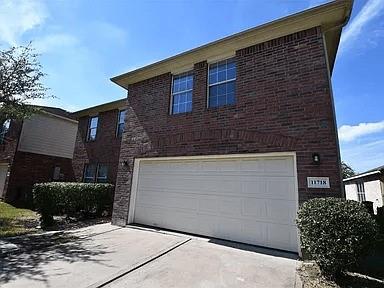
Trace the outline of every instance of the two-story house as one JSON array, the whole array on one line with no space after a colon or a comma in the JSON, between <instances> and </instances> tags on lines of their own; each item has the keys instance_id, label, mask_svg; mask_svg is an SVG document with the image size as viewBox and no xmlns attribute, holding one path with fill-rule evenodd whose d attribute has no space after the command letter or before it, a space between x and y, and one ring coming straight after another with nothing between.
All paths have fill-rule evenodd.
<instances>
[{"instance_id":1,"label":"two-story house","mask_svg":"<svg viewBox=\"0 0 384 288\"><path fill-rule=\"evenodd\" d=\"M126 98L119 100L88 108L72 113L71 116L78 120L78 131L75 144L73 162L72 160L75 181L93 183L110 183L114 184L116 180L117 171L119 160L121 137L124 130L124 122L126 111Z\"/></svg>"},{"instance_id":2,"label":"two-story house","mask_svg":"<svg viewBox=\"0 0 384 288\"><path fill-rule=\"evenodd\" d=\"M77 121L72 119L69 113L59 108L45 107L40 107L40 112L23 121L6 121L2 126L0 136L0 197L10 203L21 205L29 205L32 196L31 193L33 184L41 182L56 181L70 181L73 179L72 160L77 130Z\"/></svg>"},{"instance_id":3,"label":"two-story house","mask_svg":"<svg viewBox=\"0 0 384 288\"><path fill-rule=\"evenodd\" d=\"M331 79L342 28L351 16L352 0L340 0L323 5L241 32L113 78L114 82L128 91L126 121L121 145L114 200L113 223L120 225L136 223L297 252L299 247L295 218L299 203L314 197L344 197L341 178L339 151Z\"/></svg>"}]
</instances>

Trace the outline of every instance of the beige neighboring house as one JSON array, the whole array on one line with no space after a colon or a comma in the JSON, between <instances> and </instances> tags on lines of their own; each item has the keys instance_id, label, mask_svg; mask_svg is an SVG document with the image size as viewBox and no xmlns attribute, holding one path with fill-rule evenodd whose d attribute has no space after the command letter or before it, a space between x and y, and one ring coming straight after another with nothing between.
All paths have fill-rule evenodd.
<instances>
[{"instance_id":1,"label":"beige neighboring house","mask_svg":"<svg viewBox=\"0 0 384 288\"><path fill-rule=\"evenodd\" d=\"M343 180L345 187L346 199L355 200L360 202L367 201L373 202L373 206L375 214L377 213L377 208L383 206L384 199L384 165L365 172Z\"/></svg>"},{"instance_id":2,"label":"beige neighboring house","mask_svg":"<svg viewBox=\"0 0 384 288\"><path fill-rule=\"evenodd\" d=\"M70 113L60 108L48 107L40 107L40 112L23 121L7 121L4 123L0 123L0 198L10 203L22 206L30 204L32 187L35 183L53 181L73 181L73 175L72 162L77 131L78 122L71 117Z\"/></svg>"}]
</instances>

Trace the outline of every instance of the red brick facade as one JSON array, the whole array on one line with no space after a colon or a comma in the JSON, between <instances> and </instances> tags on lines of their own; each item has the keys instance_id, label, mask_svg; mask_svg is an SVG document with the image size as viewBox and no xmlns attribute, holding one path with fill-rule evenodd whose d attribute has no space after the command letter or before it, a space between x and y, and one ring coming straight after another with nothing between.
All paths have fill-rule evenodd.
<instances>
[{"instance_id":1,"label":"red brick facade","mask_svg":"<svg viewBox=\"0 0 384 288\"><path fill-rule=\"evenodd\" d=\"M61 176L59 180L64 182L73 180L74 178L71 162L71 159L67 158L57 157L39 154L17 151L15 155L13 163L10 170L10 174L7 194L5 198L7 202L15 204L19 206L30 206L32 202L32 188L35 183L49 182L54 181L53 176L55 167L60 167L60 172Z\"/></svg>"},{"instance_id":2,"label":"red brick facade","mask_svg":"<svg viewBox=\"0 0 384 288\"><path fill-rule=\"evenodd\" d=\"M300 202L313 197L331 196L342 197L338 146L332 96L323 40L320 28L314 28L236 51L237 72L236 87L236 105L207 109L207 80L208 66L207 62L194 63L193 109L190 113L169 115L172 74L168 73L130 85L127 116L120 154L120 162L128 161L128 166L118 166L113 219L115 224L125 224L127 219L132 176L133 164L135 157L151 157L243 153L259 153L295 151L297 156L298 183ZM306 180L308 176L323 176L330 177L331 188L327 190L308 189ZM320 153L321 165L313 165L312 160L312 153Z\"/></svg>"},{"instance_id":3,"label":"red brick facade","mask_svg":"<svg viewBox=\"0 0 384 288\"><path fill-rule=\"evenodd\" d=\"M119 156L121 137L117 137L116 133L119 109L117 109L107 111L98 113L98 126L96 140L88 143L86 139L87 135L87 131L89 120L89 116L85 116L78 119L79 122L73 160L73 167L75 180L79 182L83 182L83 175L85 164L104 164L108 166L108 182L114 184L116 179Z\"/></svg>"}]
</instances>

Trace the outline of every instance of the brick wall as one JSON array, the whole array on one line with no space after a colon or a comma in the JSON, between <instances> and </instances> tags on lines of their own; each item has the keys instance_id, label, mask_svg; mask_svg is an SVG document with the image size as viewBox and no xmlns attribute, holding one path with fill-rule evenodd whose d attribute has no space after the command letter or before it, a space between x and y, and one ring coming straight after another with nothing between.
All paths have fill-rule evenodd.
<instances>
[{"instance_id":1,"label":"brick wall","mask_svg":"<svg viewBox=\"0 0 384 288\"><path fill-rule=\"evenodd\" d=\"M121 139L122 138L116 137L116 132L118 117L118 110L116 109L99 113L98 127L96 140L91 142L87 142L86 139L89 117L82 117L78 119L79 123L73 159L73 167L75 180L81 182L83 179L83 173L85 164L89 163L94 164L104 164L108 165L108 183L115 183L117 173L117 169L119 161L119 155Z\"/></svg>"},{"instance_id":2,"label":"brick wall","mask_svg":"<svg viewBox=\"0 0 384 288\"><path fill-rule=\"evenodd\" d=\"M53 173L56 166L60 167L60 172L62 175L61 181L72 181L74 176L71 163L71 159L46 155L17 151L14 158L10 171L8 190L5 198L7 202L20 206L30 206L32 202L32 188L35 183L48 182L53 181Z\"/></svg>"},{"instance_id":3,"label":"brick wall","mask_svg":"<svg viewBox=\"0 0 384 288\"><path fill-rule=\"evenodd\" d=\"M237 153L258 153L292 151L297 153L298 184L300 202L313 197L331 196L340 197L342 193L340 180L339 157L334 113L322 35L320 28L314 28L236 51L237 72L235 105L216 108L206 108L208 63L204 62L194 64L193 112L169 116L169 109L172 75L167 73L129 86L128 110L120 154L120 162L128 160L129 166L119 166L116 186L113 219L113 223L125 225L127 219L134 157L197 155ZM306 181L307 176L330 176L331 190L308 189ZM312 164L312 156L315 152L320 154L322 164L318 166Z\"/></svg>"},{"instance_id":4,"label":"brick wall","mask_svg":"<svg viewBox=\"0 0 384 288\"><path fill-rule=\"evenodd\" d=\"M7 163L9 167L7 172L9 172L12 165L17 148L19 136L21 132L22 122L15 121L11 121L10 127L8 133L7 133L3 143L1 144L0 145L0 163ZM3 191L4 191L2 195L0 195L1 197L5 197L6 196L9 180L9 176L7 176L4 185Z\"/></svg>"}]
</instances>

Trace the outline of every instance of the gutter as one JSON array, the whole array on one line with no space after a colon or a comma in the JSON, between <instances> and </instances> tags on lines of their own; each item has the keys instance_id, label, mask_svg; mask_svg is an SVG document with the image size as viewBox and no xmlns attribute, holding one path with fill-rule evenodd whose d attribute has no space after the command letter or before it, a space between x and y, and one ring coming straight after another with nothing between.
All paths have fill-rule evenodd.
<instances>
[{"instance_id":1,"label":"gutter","mask_svg":"<svg viewBox=\"0 0 384 288\"><path fill-rule=\"evenodd\" d=\"M381 174L381 171L379 170L375 170L377 171L373 171L371 172L365 173L348 178L344 179L343 178L343 182L349 181L351 180L358 179L363 177L377 174Z\"/></svg>"}]
</instances>

